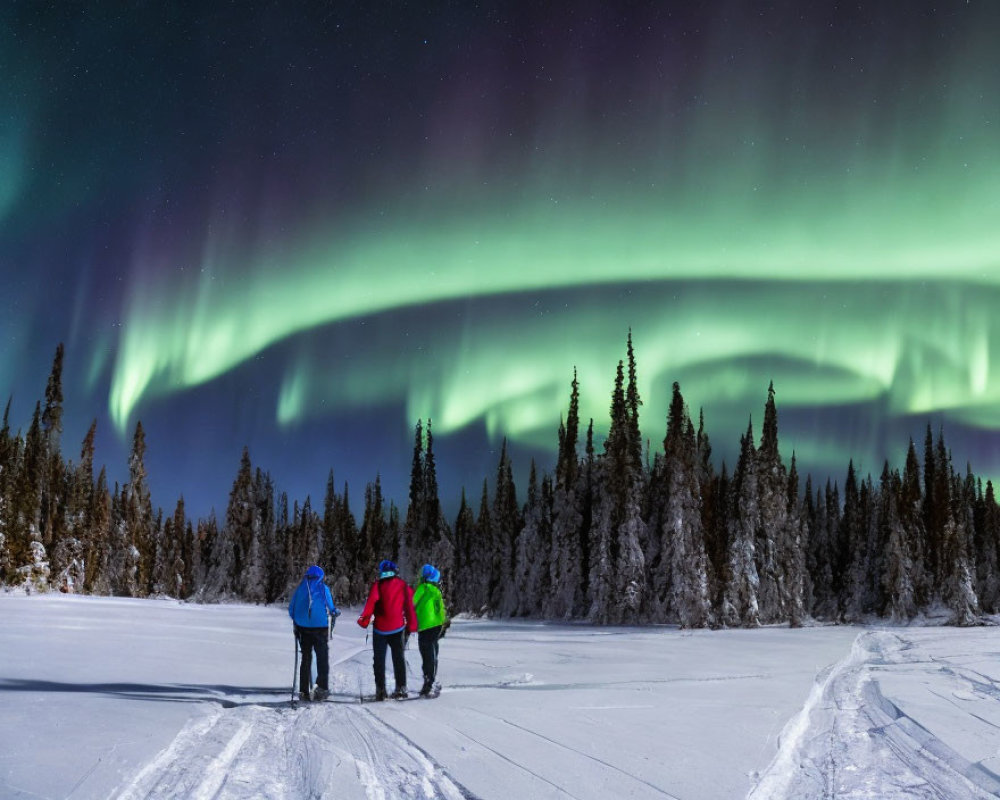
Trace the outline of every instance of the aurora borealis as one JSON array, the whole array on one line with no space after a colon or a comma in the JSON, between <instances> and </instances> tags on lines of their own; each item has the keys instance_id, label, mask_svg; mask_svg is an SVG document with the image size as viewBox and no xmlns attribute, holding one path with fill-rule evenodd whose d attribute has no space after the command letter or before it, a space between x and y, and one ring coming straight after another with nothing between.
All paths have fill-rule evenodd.
<instances>
[{"instance_id":1,"label":"aurora borealis","mask_svg":"<svg viewBox=\"0 0 1000 800\"><path fill-rule=\"evenodd\" d=\"M0 337L0 389L13 396L12 423L25 428L60 340L66 343L64 451L74 453L92 417L98 417L98 461L124 474L124 453L137 418L147 430L148 468L156 502L167 505L183 493L195 514L224 505L243 444L293 497L321 494L329 469L356 494L379 472L390 496L403 503L416 418L432 418L446 504L491 473L501 437L509 437L522 474L532 454L549 467L574 367L580 372L582 415L604 424L614 373L631 326L638 360L644 434L655 447L663 435L670 386L676 379L693 410L703 406L717 460L733 457L749 417L759 418L770 379L778 392L782 449L816 477L841 479L849 458L877 475L885 458L901 463L909 435L919 442L928 422L943 427L955 459L986 476L1000 476L1000 103L1000 6L985 1L930 3L902 4L703 3L579 4L288 6L256 3L212 10L98 5L53 10L15 2L0 10Z\"/></svg>"}]
</instances>

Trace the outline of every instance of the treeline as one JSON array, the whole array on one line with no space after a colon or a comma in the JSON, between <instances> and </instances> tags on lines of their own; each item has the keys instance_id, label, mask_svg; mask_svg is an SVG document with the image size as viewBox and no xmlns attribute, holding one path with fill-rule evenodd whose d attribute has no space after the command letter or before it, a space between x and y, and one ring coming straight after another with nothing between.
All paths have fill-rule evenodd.
<instances>
[{"instance_id":1,"label":"treeline","mask_svg":"<svg viewBox=\"0 0 1000 800\"><path fill-rule=\"evenodd\" d=\"M271 602L284 599L310 562L325 567L338 604L361 602L378 559L392 557L410 578L428 560L440 566L452 610L487 615L589 620L598 624L677 622L681 627L799 625L808 619L847 622L879 617L905 621L928 612L965 626L998 609L1000 513L991 483L955 470L942 434L927 429L921 458L911 440L902 471L886 463L879 477L859 476L849 463L844 483L801 484L793 454L787 467L780 454L773 385L767 391L760 439L749 423L733 470L715 470L702 414L696 427L675 382L661 447L654 448L640 434L636 364L630 333L611 395L609 431L598 453L592 419L583 431L576 375L570 385L568 409L559 426L555 472L539 471L533 461L523 500L519 499L505 442L493 477L484 479L478 499L462 494L457 517L450 523L441 510L430 420L416 424L409 495L405 516L383 497L379 477L365 487L359 514L352 510L348 485L338 490L331 471L321 511L308 499L292 502L244 450L223 519L188 520L181 498L170 515L152 507L144 466L145 436L138 422L129 459L129 483L109 487L104 468L93 478L94 425L90 426L77 465L60 456L62 345L56 353L46 391L26 434L10 434L8 402L0 432L0 581L9 586L102 594Z\"/></svg>"}]
</instances>

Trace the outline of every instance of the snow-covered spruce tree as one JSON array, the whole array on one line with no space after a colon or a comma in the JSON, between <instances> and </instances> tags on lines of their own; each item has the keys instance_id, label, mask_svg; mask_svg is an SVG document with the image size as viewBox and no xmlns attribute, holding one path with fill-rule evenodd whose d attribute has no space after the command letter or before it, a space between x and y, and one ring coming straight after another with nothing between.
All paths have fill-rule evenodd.
<instances>
[{"instance_id":1,"label":"snow-covered spruce tree","mask_svg":"<svg viewBox=\"0 0 1000 800\"><path fill-rule=\"evenodd\" d=\"M662 518L659 531L651 531L650 540L659 539L667 559L661 559L668 577L650 575L662 590L670 593L660 601L659 619L664 619L664 614L677 620L682 628L704 627L712 623L712 612L708 588L707 565L702 524L700 484L698 470L697 440L678 385L675 381L664 443L660 491L662 498Z\"/></svg>"},{"instance_id":2,"label":"snow-covered spruce tree","mask_svg":"<svg viewBox=\"0 0 1000 800\"><path fill-rule=\"evenodd\" d=\"M200 550L197 545L197 539L192 521L188 520L185 526L183 552L183 598L187 599L192 597L198 589L197 576L200 568L199 561Z\"/></svg>"},{"instance_id":3,"label":"snow-covered spruce tree","mask_svg":"<svg viewBox=\"0 0 1000 800\"><path fill-rule=\"evenodd\" d=\"M491 505L486 478L484 478L479 507L469 545L465 571L456 578L463 587L463 593L466 598L465 610L476 615L486 615L489 611L490 585L494 561L493 547L494 541Z\"/></svg>"},{"instance_id":4,"label":"snow-covered spruce tree","mask_svg":"<svg viewBox=\"0 0 1000 800\"><path fill-rule=\"evenodd\" d=\"M585 457L581 464L581 470L577 481L581 515L580 538L581 568L581 604L575 616L584 617L591 604L590 597L591 593L590 578L593 556L591 552L591 543L598 488L598 474L594 443L594 423L592 417L589 421L585 442Z\"/></svg>"},{"instance_id":5,"label":"snow-covered spruce tree","mask_svg":"<svg viewBox=\"0 0 1000 800\"><path fill-rule=\"evenodd\" d=\"M424 457L424 497L426 526L421 535L419 557L414 565L414 579L418 576L423 564L428 563L435 565L444 576L451 576L455 558L452 531L441 509L436 472L436 463L433 446L432 424L429 418L426 429L426 447ZM442 588L443 593L447 598L451 590L449 581L446 579Z\"/></svg>"},{"instance_id":6,"label":"snow-covered spruce tree","mask_svg":"<svg viewBox=\"0 0 1000 800\"><path fill-rule=\"evenodd\" d=\"M438 490L431 421L427 420L426 431L421 420L417 421L409 495L409 503L398 560L401 574L416 577L424 563L434 563L447 573L454 559L450 528L441 510Z\"/></svg>"},{"instance_id":7,"label":"snow-covered spruce tree","mask_svg":"<svg viewBox=\"0 0 1000 800\"><path fill-rule=\"evenodd\" d=\"M239 466L229 497L224 524L216 539L210 573L207 577L207 596L212 599L225 599L241 597L245 584L245 571L249 565L250 548L253 538L253 495L252 468L248 448L243 447Z\"/></svg>"},{"instance_id":8,"label":"snow-covered spruce tree","mask_svg":"<svg viewBox=\"0 0 1000 800\"><path fill-rule=\"evenodd\" d=\"M8 547L8 540L6 535L8 514L7 511L8 502L6 494L0 485L0 586L6 585L10 574L10 555ZM0 482L2 482L2 476L5 468L0 463Z\"/></svg>"},{"instance_id":9,"label":"snow-covered spruce tree","mask_svg":"<svg viewBox=\"0 0 1000 800\"><path fill-rule=\"evenodd\" d=\"M741 449L731 485L731 501L729 518L728 581L725 591L721 613L723 624L730 627L742 626L755 627L760 624L759 601L759 580L756 564L756 545L760 516L756 469L756 459L751 421L745 434L741 439Z\"/></svg>"},{"instance_id":10,"label":"snow-covered spruce tree","mask_svg":"<svg viewBox=\"0 0 1000 800\"><path fill-rule=\"evenodd\" d=\"M795 454L793 450L787 483L786 504L788 526L786 532L785 553L783 594L789 627L800 627L806 615L805 589L806 585L805 548L808 537L808 526L804 516L798 488L799 481Z\"/></svg>"},{"instance_id":11,"label":"snow-covered spruce tree","mask_svg":"<svg viewBox=\"0 0 1000 800\"><path fill-rule=\"evenodd\" d=\"M589 604L588 619L595 624L609 624L615 620L611 606L614 602L615 578L613 566L614 560L611 550L611 532L614 522L612 515L613 505L607 498L606 478L607 464L605 458L596 460L593 471L594 483L594 500L592 524L589 530L590 569L588 582L589 590L587 598Z\"/></svg>"},{"instance_id":12,"label":"snow-covered spruce tree","mask_svg":"<svg viewBox=\"0 0 1000 800\"><path fill-rule=\"evenodd\" d=\"M310 564L307 551L308 547L302 523L302 513L297 500L292 500L290 513L286 513L286 533L284 537L286 548L285 562L287 569L285 577L285 584L282 589L281 596L285 597L289 596L303 576L305 570Z\"/></svg>"},{"instance_id":13,"label":"snow-covered spruce tree","mask_svg":"<svg viewBox=\"0 0 1000 800\"><path fill-rule=\"evenodd\" d=\"M200 601L211 599L210 578L215 572L215 564L219 557L219 551L221 547L219 540L219 528L214 510L212 510L207 519L200 519L197 524L195 545L198 550L197 560L198 570L195 575L195 597ZM283 496L285 517L287 524L287 496Z\"/></svg>"},{"instance_id":14,"label":"snow-covered spruce tree","mask_svg":"<svg viewBox=\"0 0 1000 800\"><path fill-rule=\"evenodd\" d=\"M8 572L11 576L11 583L22 586L27 590L45 590L48 586L48 558L41 540L40 528L41 508L41 492L46 461L40 420L41 412L40 404L36 404L30 427L24 439L19 434L14 438L11 459L12 473L7 505L7 521L5 528L8 556Z\"/></svg>"},{"instance_id":15,"label":"snow-covered spruce tree","mask_svg":"<svg viewBox=\"0 0 1000 800\"><path fill-rule=\"evenodd\" d=\"M943 431L939 431L938 438L934 441L928 424L925 443L924 484L924 512L927 541L927 566L930 601L944 598L945 586L950 580L951 567L944 553L950 532L945 529L952 518L951 493L952 467L950 457L944 442Z\"/></svg>"},{"instance_id":16,"label":"snow-covered spruce tree","mask_svg":"<svg viewBox=\"0 0 1000 800\"><path fill-rule=\"evenodd\" d=\"M138 596L147 596L151 588L151 576L154 554L154 520L151 500L144 463L144 457L146 449L145 436L141 421L138 420L129 457L129 482L123 487L122 496L126 535L133 550L136 570L136 592Z\"/></svg>"},{"instance_id":17,"label":"snow-covered spruce tree","mask_svg":"<svg viewBox=\"0 0 1000 800\"><path fill-rule=\"evenodd\" d=\"M817 499L813 491L811 474L807 474L806 482L800 507L802 538L802 552L803 582L802 601L804 616L810 616L815 605L813 576L816 571L814 561L814 539L817 534L813 527L816 523L817 516L816 505Z\"/></svg>"},{"instance_id":18,"label":"snow-covered spruce tree","mask_svg":"<svg viewBox=\"0 0 1000 800\"><path fill-rule=\"evenodd\" d=\"M807 570L812 588L812 599L811 612L817 619L836 620L839 612L839 600L833 589L834 576L834 559L833 550L839 526L839 489L827 479L825 487L815 491L815 502L811 504L812 514L809 522L810 534L806 555Z\"/></svg>"},{"instance_id":19,"label":"snow-covered spruce tree","mask_svg":"<svg viewBox=\"0 0 1000 800\"><path fill-rule=\"evenodd\" d=\"M853 467L852 463L845 489L845 505L842 526L843 533L842 540L846 545L844 560L845 574L842 590L843 619L856 622L873 613L884 604L881 597L881 581L877 578L882 574L885 543L878 522L877 494L870 475L858 486L856 496L851 497L849 488L852 484ZM889 469L886 461L884 470Z\"/></svg>"},{"instance_id":20,"label":"snow-covered spruce tree","mask_svg":"<svg viewBox=\"0 0 1000 800\"><path fill-rule=\"evenodd\" d=\"M225 529L234 543L234 568L230 584L234 596L247 600L251 592L257 593L265 582L259 536L259 523L256 513L254 491L253 470L248 450L244 446L237 475L234 481L227 506Z\"/></svg>"},{"instance_id":21,"label":"snow-covered spruce tree","mask_svg":"<svg viewBox=\"0 0 1000 800\"><path fill-rule=\"evenodd\" d=\"M329 471L326 489L321 537L320 564L326 572L328 583L333 587L340 585L344 587L341 596L335 597L335 602L355 602L358 596L351 582L356 579L360 584L361 573L366 577L371 574L372 564L367 562L362 570L358 561L360 542L356 521L350 510L349 489L345 482L343 495L338 495L335 489L333 470ZM364 514L369 514L371 508L377 505L384 521L384 514L380 476L376 475L375 483L366 486Z\"/></svg>"},{"instance_id":22,"label":"snow-covered spruce tree","mask_svg":"<svg viewBox=\"0 0 1000 800\"><path fill-rule=\"evenodd\" d=\"M276 492L273 552L273 568L270 572L268 594L274 602L283 597L292 576L292 567L290 560L293 551L292 536L292 528L289 512L288 497L286 492Z\"/></svg>"},{"instance_id":23,"label":"snow-covered spruce tree","mask_svg":"<svg viewBox=\"0 0 1000 800\"><path fill-rule=\"evenodd\" d=\"M979 577L978 591L981 606L984 612L994 614L1000 610L1000 557L998 557L998 545L1000 545L1000 507L997 503L992 481L987 480L985 495L983 502L982 522L977 541L977 573Z\"/></svg>"},{"instance_id":24,"label":"snow-covered spruce tree","mask_svg":"<svg viewBox=\"0 0 1000 800\"><path fill-rule=\"evenodd\" d=\"M308 566L318 563L321 526L321 519L312 509L311 498L307 495L300 510L296 501L293 506L293 518L291 526L289 565L289 572L283 597L290 597Z\"/></svg>"},{"instance_id":25,"label":"snow-covered spruce tree","mask_svg":"<svg viewBox=\"0 0 1000 800\"><path fill-rule=\"evenodd\" d=\"M617 532L617 539L612 538L612 550L617 545L617 556L615 570L622 606L620 614L623 621L641 621L648 581L642 547L648 535L645 518L643 514L648 478L643 460L643 442L639 422L639 408L642 404L638 389L637 371L632 342L632 332L629 328L627 339L628 380L625 389L624 441L627 459L622 463L626 467L627 487L623 518Z\"/></svg>"},{"instance_id":26,"label":"snow-covered spruce tree","mask_svg":"<svg viewBox=\"0 0 1000 800\"><path fill-rule=\"evenodd\" d=\"M354 568L350 576L350 603L363 603L375 574L377 562L385 558L392 558L392 553L388 550L388 526L384 501L381 488L380 479L377 475L375 482L366 485L363 517L358 536L358 545L354 561Z\"/></svg>"},{"instance_id":27,"label":"snow-covered spruce tree","mask_svg":"<svg viewBox=\"0 0 1000 800\"><path fill-rule=\"evenodd\" d=\"M703 501L703 526L708 567L710 597L716 624L720 622L725 590L728 583L728 537L731 483L726 464L723 462L719 475L712 477L707 483L703 483L702 495Z\"/></svg>"},{"instance_id":28,"label":"snow-covered spruce tree","mask_svg":"<svg viewBox=\"0 0 1000 800\"><path fill-rule=\"evenodd\" d=\"M492 613L501 615L503 610L512 604L508 598L515 592L514 573L517 539L523 525L513 475L511 462L507 452L507 441L504 437L498 464L492 512L493 556L490 577L489 605Z\"/></svg>"},{"instance_id":29,"label":"snow-covered spruce tree","mask_svg":"<svg viewBox=\"0 0 1000 800\"><path fill-rule=\"evenodd\" d=\"M544 600L551 595L551 574L548 563L552 552L552 510L554 499L554 490L552 478L547 474L543 474L538 502L537 523L537 534L538 544L535 550L537 555L529 570L527 584L528 600L532 607L530 614L536 616L544 616Z\"/></svg>"},{"instance_id":30,"label":"snow-covered spruce tree","mask_svg":"<svg viewBox=\"0 0 1000 800\"><path fill-rule=\"evenodd\" d=\"M878 523L878 497L879 489L875 487L870 472L861 485L860 499L867 555L867 562L862 591L857 609L862 618L877 613L879 608L884 606L880 577L884 570L884 561L886 542L883 532ZM883 468L888 468L887 460Z\"/></svg>"},{"instance_id":31,"label":"snow-covered spruce tree","mask_svg":"<svg viewBox=\"0 0 1000 800\"><path fill-rule=\"evenodd\" d=\"M261 552L265 560L264 565L265 585L263 589L263 601L269 603L278 601L282 596L288 572L286 536L288 528L282 528L281 523L282 508L280 499L277 495L275 484L269 473L258 469L255 474L255 489L254 494L261 526L262 538ZM287 502L284 510L287 515Z\"/></svg>"},{"instance_id":32,"label":"snow-covered spruce tree","mask_svg":"<svg viewBox=\"0 0 1000 800\"><path fill-rule=\"evenodd\" d=\"M974 566L970 561L968 546L968 531L972 523L971 510L966 500L961 479L953 474L950 490L951 498L951 511L945 523L942 555L945 572L942 599L952 614L950 624L962 626L973 625L978 621L979 605L974 586ZM938 460L937 468L942 464Z\"/></svg>"},{"instance_id":33,"label":"snow-covered spruce tree","mask_svg":"<svg viewBox=\"0 0 1000 800\"><path fill-rule=\"evenodd\" d=\"M645 478L640 460L636 462L636 452L641 453L641 438L638 432L638 419L624 389L624 364L619 360L611 406L611 422L603 456L598 472L598 489L592 534L591 597L590 619L599 624L615 624L638 621L644 601L645 587L645 562L641 546L646 534L642 511Z\"/></svg>"},{"instance_id":34,"label":"snow-covered spruce tree","mask_svg":"<svg viewBox=\"0 0 1000 800\"><path fill-rule=\"evenodd\" d=\"M967 462L966 467L966 475L964 481L960 481L956 474L956 486L961 486L962 509L966 522L966 540L965 545L972 582L972 586L977 598L977 608L981 609L978 586L977 541L979 537L979 531L983 525L982 500L982 488L972 471L971 464Z\"/></svg>"},{"instance_id":35,"label":"snow-covered spruce tree","mask_svg":"<svg viewBox=\"0 0 1000 800\"><path fill-rule=\"evenodd\" d=\"M109 580L112 595L133 598L139 595L139 567L140 553L133 541L128 522L128 503L126 491L116 483L112 495L110 533Z\"/></svg>"},{"instance_id":36,"label":"snow-covered spruce tree","mask_svg":"<svg viewBox=\"0 0 1000 800\"><path fill-rule=\"evenodd\" d=\"M167 586L165 590L168 595L181 599L186 598L189 593L188 579L186 578L187 568L186 562L187 554L186 534L189 527L186 517L184 498L180 496L175 507L172 517L168 520L171 529L170 542L170 557Z\"/></svg>"},{"instance_id":37,"label":"snow-covered spruce tree","mask_svg":"<svg viewBox=\"0 0 1000 800\"><path fill-rule=\"evenodd\" d=\"M22 583L38 557L33 546L34 542L42 543L39 531L42 475L45 464L40 418L41 414L40 404L36 404L31 424L23 441L19 434L14 441L12 486L10 490L7 528L6 532L11 572L13 576L12 583Z\"/></svg>"},{"instance_id":38,"label":"snow-covered spruce tree","mask_svg":"<svg viewBox=\"0 0 1000 800\"><path fill-rule=\"evenodd\" d=\"M12 479L15 468L15 456L14 440L10 435L9 420L10 402L9 397L0 427L0 586L13 582L14 576L12 561L10 532L12 499L11 495Z\"/></svg>"},{"instance_id":39,"label":"snow-covered spruce tree","mask_svg":"<svg viewBox=\"0 0 1000 800\"><path fill-rule=\"evenodd\" d=\"M100 595L110 595L112 590L109 569L111 542L111 497L107 483L106 469L102 467L95 486L89 499L87 511L87 528L89 532L86 542L84 592Z\"/></svg>"},{"instance_id":40,"label":"snow-covered spruce tree","mask_svg":"<svg viewBox=\"0 0 1000 800\"><path fill-rule=\"evenodd\" d=\"M539 486L535 462L532 458L530 471L527 498L523 511L524 525L517 540L514 579L515 590L503 612L507 616L539 616L542 612L542 602L548 596L549 564L552 549L551 532L552 494L551 482L546 475Z\"/></svg>"},{"instance_id":41,"label":"snow-covered spruce tree","mask_svg":"<svg viewBox=\"0 0 1000 800\"><path fill-rule=\"evenodd\" d=\"M647 575L647 590L644 597L643 616L651 621L664 622L670 619L671 612L670 599L672 575L670 553L671 539L664 536L664 526L667 522L669 490L669 480L663 452L655 452L653 457L644 508L647 524L647 534L643 542L643 551Z\"/></svg>"},{"instance_id":42,"label":"snow-covered spruce tree","mask_svg":"<svg viewBox=\"0 0 1000 800\"><path fill-rule=\"evenodd\" d=\"M898 511L905 501L902 490L903 482L898 472L883 469L878 506L879 525L886 540L883 570L881 576L885 604L879 613L897 622L907 622L917 614L916 589L913 579L914 567L909 533Z\"/></svg>"},{"instance_id":43,"label":"snow-covered spruce tree","mask_svg":"<svg viewBox=\"0 0 1000 800\"><path fill-rule=\"evenodd\" d=\"M550 573L548 583L550 590L545 600L545 616L558 619L566 619L577 613L583 604L583 594L581 536L582 519L578 484L581 473L577 451L579 432L579 386L575 367L566 422L560 422L554 493L552 503L552 552L546 563Z\"/></svg>"},{"instance_id":44,"label":"snow-covered spruce tree","mask_svg":"<svg viewBox=\"0 0 1000 800\"><path fill-rule=\"evenodd\" d=\"M267 603L276 600L278 596L271 593L277 574L284 574L284 567L280 559L281 549L278 544L275 504L275 485L269 473L257 468L254 474L253 498L254 510L254 542L251 553L251 569L258 577L247 586L246 599L255 602Z\"/></svg>"},{"instance_id":45,"label":"snow-covered spruce tree","mask_svg":"<svg viewBox=\"0 0 1000 800\"><path fill-rule=\"evenodd\" d=\"M503 605L497 612L500 616L526 616L531 614L532 601L525 596L531 559L537 557L538 539L536 520L533 518L537 512L539 493L536 463L532 457L530 465L526 502L521 510L522 527L518 535L513 556L514 563L511 578L512 590L505 594Z\"/></svg>"},{"instance_id":46,"label":"snow-covered spruce tree","mask_svg":"<svg viewBox=\"0 0 1000 800\"><path fill-rule=\"evenodd\" d=\"M930 597L930 579L927 569L927 541L921 484L921 470L914 443L910 439L899 491L899 519L907 541L907 548L912 566L910 573L914 596L914 603L918 609L926 606Z\"/></svg>"},{"instance_id":47,"label":"snow-covered spruce tree","mask_svg":"<svg viewBox=\"0 0 1000 800\"><path fill-rule=\"evenodd\" d=\"M419 419L416 424L411 469L408 504L396 560L403 575L409 574L412 559L410 554L418 545L422 532L427 527L426 513L424 469L424 453L423 420ZM413 557L419 558L419 553Z\"/></svg>"},{"instance_id":48,"label":"snow-covered spruce tree","mask_svg":"<svg viewBox=\"0 0 1000 800\"><path fill-rule=\"evenodd\" d=\"M43 465L40 488L40 530L42 542L53 555L59 539L66 535L66 530L59 512L59 504L63 496L61 482L64 466L60 454L60 437L62 432L63 398L61 379L64 350L62 342L57 346L45 393L45 404L41 419L42 431ZM53 561L57 571L65 566Z\"/></svg>"},{"instance_id":49,"label":"snow-covered spruce tree","mask_svg":"<svg viewBox=\"0 0 1000 800\"><path fill-rule=\"evenodd\" d=\"M52 541L50 548L52 585L61 592L74 593L82 591L84 580L84 546L81 538L84 534L82 514L70 508L74 498L77 469L72 462L66 463L58 455L50 459L50 486L52 493L50 508L54 509L51 525Z\"/></svg>"},{"instance_id":50,"label":"snow-covered spruce tree","mask_svg":"<svg viewBox=\"0 0 1000 800\"><path fill-rule=\"evenodd\" d=\"M166 587L169 581L168 577L170 557L169 549L172 523L168 519L165 527L161 508L155 518L152 527L151 565L149 575L149 596L161 596L166 594Z\"/></svg>"},{"instance_id":51,"label":"snow-covered spruce tree","mask_svg":"<svg viewBox=\"0 0 1000 800\"><path fill-rule=\"evenodd\" d=\"M709 599L713 617L713 624L718 624L718 610L721 606L721 587L725 566L725 504L723 498L729 476L716 475L711 459L712 449L704 423L704 413L702 408L699 412L699 424L696 436L696 470L701 498L701 518L705 552Z\"/></svg>"},{"instance_id":52,"label":"snow-covered spruce tree","mask_svg":"<svg viewBox=\"0 0 1000 800\"><path fill-rule=\"evenodd\" d=\"M60 559L69 558L69 567L65 574L66 583L72 585L71 591L80 592L86 591L87 575L87 561L91 548L90 542L93 535L89 515L90 498L94 488L93 465L96 419L89 428L82 443L80 464L75 467L68 465L65 471L65 481L62 501L64 524L69 535L60 554Z\"/></svg>"},{"instance_id":53,"label":"snow-covered spruce tree","mask_svg":"<svg viewBox=\"0 0 1000 800\"><path fill-rule=\"evenodd\" d=\"M320 547L320 561L329 581L335 581L339 575L343 574L343 567L340 562L343 556L343 543L336 528L339 502L334 483L334 471L329 469L324 497L323 514Z\"/></svg>"},{"instance_id":54,"label":"snow-covered spruce tree","mask_svg":"<svg viewBox=\"0 0 1000 800\"><path fill-rule=\"evenodd\" d=\"M802 612L797 566L799 562L799 527L794 507L790 508L788 475L779 452L777 414L772 381L768 389L760 447L756 451L756 478L760 516L755 545L755 555L759 581L759 611L761 623L801 620Z\"/></svg>"},{"instance_id":55,"label":"snow-covered spruce tree","mask_svg":"<svg viewBox=\"0 0 1000 800\"><path fill-rule=\"evenodd\" d=\"M472 595L470 584L472 576L472 551L476 537L475 518L467 500L464 486L461 491L460 504L454 526L455 560L453 571L448 580L451 590L452 609L463 611L472 608Z\"/></svg>"},{"instance_id":56,"label":"snow-covered spruce tree","mask_svg":"<svg viewBox=\"0 0 1000 800\"><path fill-rule=\"evenodd\" d=\"M833 590L838 600L838 619L854 622L860 618L859 610L862 600L864 577L867 571L867 546L864 538L865 528L855 467L851 459L845 483L843 499L843 512L833 550L834 578Z\"/></svg>"}]
</instances>

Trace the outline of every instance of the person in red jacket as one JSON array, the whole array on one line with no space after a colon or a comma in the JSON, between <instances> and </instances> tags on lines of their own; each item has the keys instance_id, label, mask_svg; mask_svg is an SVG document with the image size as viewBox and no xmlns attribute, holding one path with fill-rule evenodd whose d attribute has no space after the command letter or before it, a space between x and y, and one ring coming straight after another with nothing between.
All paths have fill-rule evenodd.
<instances>
[{"instance_id":1,"label":"person in red jacket","mask_svg":"<svg viewBox=\"0 0 1000 800\"><path fill-rule=\"evenodd\" d=\"M391 648L395 687L392 698L406 698L408 691L406 685L406 665L404 655L405 636L418 630L418 625L413 603L413 591L406 582L399 577L396 564L388 560L382 560L378 566L379 576L370 589L367 600L357 624L366 629L374 617L373 656L373 665L376 688L375 700L386 700L385 671L386 647Z\"/></svg>"}]
</instances>

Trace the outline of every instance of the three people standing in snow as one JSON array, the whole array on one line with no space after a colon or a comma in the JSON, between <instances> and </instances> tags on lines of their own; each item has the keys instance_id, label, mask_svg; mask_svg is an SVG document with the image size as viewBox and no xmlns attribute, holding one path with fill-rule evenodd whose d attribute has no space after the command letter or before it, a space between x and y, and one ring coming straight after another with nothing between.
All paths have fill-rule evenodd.
<instances>
[{"instance_id":1,"label":"three people standing in snow","mask_svg":"<svg viewBox=\"0 0 1000 800\"><path fill-rule=\"evenodd\" d=\"M318 566L314 565L309 567L289 602L288 612L293 621L295 634L301 650L302 658L299 673L300 699L307 701L311 699L324 700L329 696L329 654L328 641L335 619L340 613L334 604L330 591L323 581L324 571ZM316 690L310 695L313 650L315 651L317 666Z\"/></svg>"},{"instance_id":2,"label":"three people standing in snow","mask_svg":"<svg viewBox=\"0 0 1000 800\"><path fill-rule=\"evenodd\" d=\"M440 587L441 572L431 564L424 564L416 592L398 574L398 567L389 559L378 564L378 577L372 585L358 623L364 629L374 622L373 663L377 700L386 700L386 649L391 651L395 687L390 697L400 699L408 696L404 649L410 633L417 633L423 673L422 697L434 693L440 640L449 624ZM336 617L340 614L324 581L324 572L318 565L309 567L293 594L288 607L302 659L298 674L301 700L323 700L329 697L329 640ZM315 690L310 692L313 652L316 656L317 674Z\"/></svg>"}]
</instances>

